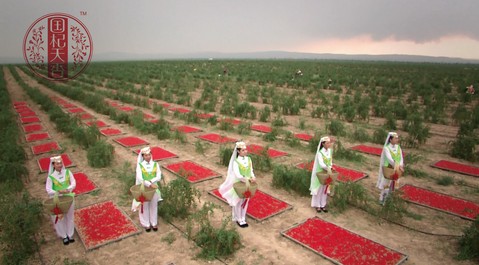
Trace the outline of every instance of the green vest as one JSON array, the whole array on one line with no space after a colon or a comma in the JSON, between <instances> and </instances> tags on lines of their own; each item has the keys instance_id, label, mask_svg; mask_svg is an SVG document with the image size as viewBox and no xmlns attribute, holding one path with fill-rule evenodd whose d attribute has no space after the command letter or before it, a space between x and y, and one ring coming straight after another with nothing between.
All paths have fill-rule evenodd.
<instances>
[{"instance_id":1,"label":"green vest","mask_svg":"<svg viewBox=\"0 0 479 265\"><path fill-rule=\"evenodd\" d=\"M251 158L249 157L247 157L248 161L248 165L246 166L242 165L239 161L238 158L234 161L238 164L239 170L241 175L249 179L250 177L251 179L252 165Z\"/></svg>"},{"instance_id":2,"label":"green vest","mask_svg":"<svg viewBox=\"0 0 479 265\"><path fill-rule=\"evenodd\" d=\"M389 146L387 146L388 152L389 150L391 156L395 162L396 165L400 165L399 164L401 160L401 149L399 145L398 146L397 151L395 154L393 151ZM384 166L387 167L389 166L389 160L385 156Z\"/></svg>"},{"instance_id":3,"label":"green vest","mask_svg":"<svg viewBox=\"0 0 479 265\"><path fill-rule=\"evenodd\" d=\"M66 168L65 177L65 181L63 182L61 182L56 179L51 175L49 175L49 177L52 181L52 188L54 191L58 191L67 189L70 185L70 176L71 172L67 169ZM71 193L65 194L63 195L70 196L74 196L74 194L72 191Z\"/></svg>"},{"instance_id":4,"label":"green vest","mask_svg":"<svg viewBox=\"0 0 479 265\"><path fill-rule=\"evenodd\" d=\"M139 164L142 172L142 178L145 180L149 181L155 177L156 177L157 167L158 164L156 162L152 162L154 163L153 170L151 172L147 172L146 170L141 163Z\"/></svg>"}]
</instances>

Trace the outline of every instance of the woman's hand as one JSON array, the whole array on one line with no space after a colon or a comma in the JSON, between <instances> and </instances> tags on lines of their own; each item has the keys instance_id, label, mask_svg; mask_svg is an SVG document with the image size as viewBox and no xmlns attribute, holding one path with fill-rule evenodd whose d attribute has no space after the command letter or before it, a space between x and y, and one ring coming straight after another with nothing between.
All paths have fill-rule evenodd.
<instances>
[{"instance_id":1,"label":"woman's hand","mask_svg":"<svg viewBox=\"0 0 479 265\"><path fill-rule=\"evenodd\" d=\"M155 189L159 188L158 187L158 185L156 184L152 184L149 186Z\"/></svg>"},{"instance_id":2,"label":"woman's hand","mask_svg":"<svg viewBox=\"0 0 479 265\"><path fill-rule=\"evenodd\" d=\"M251 184L252 183L255 183L257 181L255 180L257 179L254 178L250 179Z\"/></svg>"}]
</instances>

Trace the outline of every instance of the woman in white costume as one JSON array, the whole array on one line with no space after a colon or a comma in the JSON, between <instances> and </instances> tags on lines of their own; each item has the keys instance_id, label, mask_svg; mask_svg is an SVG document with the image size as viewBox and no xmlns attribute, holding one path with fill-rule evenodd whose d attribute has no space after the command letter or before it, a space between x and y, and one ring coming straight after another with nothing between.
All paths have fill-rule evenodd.
<instances>
[{"instance_id":1,"label":"woman in white costume","mask_svg":"<svg viewBox=\"0 0 479 265\"><path fill-rule=\"evenodd\" d=\"M393 192L399 180L391 180L384 177L383 171L383 167L390 167L395 169L395 171L399 170L404 173L404 165L403 156L401 148L399 144L399 137L397 133L393 132L389 132L384 145L380 160L380 164L377 185L375 186L381 190L379 199L381 204L384 204L385 200L390 192Z\"/></svg>"},{"instance_id":2,"label":"woman in white costume","mask_svg":"<svg viewBox=\"0 0 479 265\"><path fill-rule=\"evenodd\" d=\"M323 212L327 213L328 211L326 207L327 203L328 196L328 192L329 185L323 185L320 183L316 174L319 172L327 172L331 175L333 166L332 155L333 151L332 146L335 140L333 137L324 136L320 140L315 157L311 175L311 180L310 189L312 197L311 203L311 207L315 208L317 212Z\"/></svg>"},{"instance_id":3,"label":"woman in white costume","mask_svg":"<svg viewBox=\"0 0 479 265\"><path fill-rule=\"evenodd\" d=\"M64 167L61 156L55 156L50 158L50 162L46 184L46 191L51 199L57 192L59 196L70 196L74 197L74 193L72 192L76 186L76 182L74 176L69 170ZM73 201L67 213L65 213L60 217L53 215L51 217L57 236L62 238L64 246L74 242L74 201Z\"/></svg>"},{"instance_id":4,"label":"woman in white costume","mask_svg":"<svg viewBox=\"0 0 479 265\"><path fill-rule=\"evenodd\" d=\"M150 232L152 228L155 233L158 229L158 201L162 200L160 192L158 188L158 182L162 179L160 165L153 160L150 147L146 147L141 149L137 159L136 174L136 186L143 182L146 187L150 187L158 189L150 201L143 203L142 211L139 211L139 219L142 226L146 232ZM141 203L133 199L132 210L135 211L140 207Z\"/></svg>"},{"instance_id":5,"label":"woman in white costume","mask_svg":"<svg viewBox=\"0 0 479 265\"><path fill-rule=\"evenodd\" d=\"M251 158L247 156L247 148L245 142L237 142L236 144L229 163L227 175L225 182L219 187L219 191L223 198L226 199L230 206L232 206L233 221L236 221L240 227L244 228L249 226L246 221L246 214L249 202L249 198L245 198L241 199L236 193L233 187L233 184L240 181L244 182L249 181L253 183L257 180L254 174Z\"/></svg>"}]
</instances>

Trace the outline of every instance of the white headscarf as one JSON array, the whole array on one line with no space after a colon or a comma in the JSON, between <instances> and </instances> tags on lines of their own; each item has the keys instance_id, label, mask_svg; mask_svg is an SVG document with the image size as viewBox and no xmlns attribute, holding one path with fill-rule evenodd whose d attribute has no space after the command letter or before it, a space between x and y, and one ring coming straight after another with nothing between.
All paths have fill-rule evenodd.
<instances>
[{"instance_id":1,"label":"white headscarf","mask_svg":"<svg viewBox=\"0 0 479 265\"><path fill-rule=\"evenodd\" d=\"M53 165L54 162L58 162L56 163L62 162L62 173L65 169L65 164L64 166L63 161L61 155L57 156L50 157L50 162L48 171L48 175L51 175L54 171L55 169Z\"/></svg>"},{"instance_id":2,"label":"white headscarf","mask_svg":"<svg viewBox=\"0 0 479 265\"><path fill-rule=\"evenodd\" d=\"M233 166L234 162L238 155L238 148L242 148L240 149L246 148L246 144L244 142L240 141L235 143L234 151L233 152L231 156L228 168L226 179L224 183L223 182L219 188L219 190L220 194L226 199L231 206L234 206L240 200L232 201L235 199L231 196L228 196L227 192L228 194L233 188L233 184L238 181L237 180L234 173L233 168Z\"/></svg>"},{"instance_id":3,"label":"white headscarf","mask_svg":"<svg viewBox=\"0 0 479 265\"><path fill-rule=\"evenodd\" d=\"M138 164L144 161L143 154L151 154L151 150L149 146L146 147L141 149L138 155L137 160L137 164ZM153 155L152 154L151 161L155 161L153 159Z\"/></svg>"},{"instance_id":4,"label":"white headscarf","mask_svg":"<svg viewBox=\"0 0 479 265\"><path fill-rule=\"evenodd\" d=\"M382 169L384 165L384 147L385 147L389 144L391 137L398 137L398 134L395 132L389 132L386 138L385 142L383 146L383 151L381 154L380 162L379 173L378 184L377 184L378 186L381 179L384 175L383 174L383 169Z\"/></svg>"}]
</instances>

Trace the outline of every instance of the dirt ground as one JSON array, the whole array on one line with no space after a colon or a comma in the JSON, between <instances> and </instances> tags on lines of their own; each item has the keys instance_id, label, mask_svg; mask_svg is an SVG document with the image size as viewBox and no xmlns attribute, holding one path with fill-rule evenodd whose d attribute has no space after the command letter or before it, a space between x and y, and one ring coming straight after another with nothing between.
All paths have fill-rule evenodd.
<instances>
[{"instance_id":1,"label":"dirt ground","mask_svg":"<svg viewBox=\"0 0 479 265\"><path fill-rule=\"evenodd\" d=\"M46 214L38 240L41 244L40 254L34 257L33 264L62 264L65 258L76 261L86 261L90 264L275 264L332 264L328 260L282 236L280 232L308 218L317 216L409 256L405 264L474 264L468 261L460 262L454 259L458 237L471 222L458 217L409 203L409 210L424 217L420 220L405 218L404 227L388 222L379 223L378 218L360 210L352 208L341 214L317 214L310 206L310 197L302 197L271 186L272 173L256 173L261 190L292 205L292 209L261 222L249 219L250 227L246 229L238 229L244 246L232 257L226 260L203 261L195 258L198 248L184 236L184 222L165 223L160 217L159 232L141 233L87 252L76 234L77 242L66 246L57 238ZM112 141L115 137L104 138L115 147L114 165L105 169L95 169L88 166L86 152L57 130L44 111L32 101L15 81L7 67L3 68L11 101L26 101L40 118L42 124L52 137L70 156L75 165L73 172L83 172L100 188L97 192L81 195L76 198L76 209L95 203L112 200L140 227L137 213L130 212L130 199L121 196L122 183L111 176L114 168L120 168L126 163L130 163L130 171L133 179L136 155L131 151L135 148L125 148ZM206 125L192 125L203 128L203 132L187 134L188 143L179 144L173 140L159 140L153 135L142 135L133 128L123 124L117 124L106 116L99 114L80 103L64 97L45 87L17 69L22 77L30 86L39 88L45 94L62 98L84 109L89 113L112 127L121 129L128 136L137 136L149 142L151 146L159 146L178 155L178 158L160 161L161 165L187 160L192 160L224 175L227 169L219 164L219 145L202 142L207 147L204 155L194 152L196 136L206 132L215 132L265 146L269 143L262 141L261 133L252 131L248 136L239 135L235 132L225 132ZM424 160L415 167L436 176L453 176L456 185L440 186L430 178L420 179L406 176L401 184L411 184L473 201L479 203L479 179L472 177L430 168L430 164L440 159L456 160L447 155L447 143L455 137L458 128L441 125L431 125L431 136L420 150L404 150L424 155ZM28 157L25 163L30 172L26 187L32 196L42 200L47 199L45 188L46 173L39 173L37 158L51 156L47 154L38 156L33 155L29 147L34 144L24 142L25 136L19 135ZM375 187L379 158L365 154L366 160L363 164L335 161L339 165L367 173L369 177L359 182L376 196L378 192ZM270 147L290 153L290 156L273 159L275 163L291 165L312 160L313 156L306 148L306 143L301 143L305 148L292 148L277 140ZM206 193L222 184L224 177L194 184L202 193L201 202L210 201L222 206L223 211L218 215L218 219L230 216L230 207ZM313 133L316 128L324 128L324 123L303 114L307 129L298 130L299 116L286 117L289 131ZM164 117L174 125L183 125L183 121L176 119L171 114ZM163 175L167 182L177 177L163 168ZM171 245L163 240L168 235L174 235L175 240ZM383 124L382 119L371 119L370 124ZM357 144L342 140L346 148ZM148 108L142 111L153 114ZM457 185L460 180L467 185Z\"/></svg>"}]
</instances>

